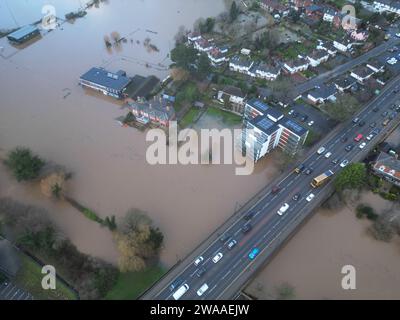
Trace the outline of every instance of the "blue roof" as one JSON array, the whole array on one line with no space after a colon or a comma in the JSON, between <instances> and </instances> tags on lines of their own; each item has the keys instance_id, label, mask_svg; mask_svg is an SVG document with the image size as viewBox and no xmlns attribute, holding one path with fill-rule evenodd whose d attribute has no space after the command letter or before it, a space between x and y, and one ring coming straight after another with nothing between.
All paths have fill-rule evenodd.
<instances>
[{"instance_id":1,"label":"blue roof","mask_svg":"<svg viewBox=\"0 0 400 320\"><path fill-rule=\"evenodd\" d=\"M249 100L247 103L254 108L263 113L265 113L270 107L266 104L259 100L254 98L254 99Z\"/></svg>"},{"instance_id":2,"label":"blue roof","mask_svg":"<svg viewBox=\"0 0 400 320\"><path fill-rule=\"evenodd\" d=\"M26 25L15 31L11 33L6 37L11 38L18 40L22 39L26 36L30 35L31 33L38 32L39 30L36 26L30 25Z\"/></svg>"},{"instance_id":3,"label":"blue roof","mask_svg":"<svg viewBox=\"0 0 400 320\"><path fill-rule=\"evenodd\" d=\"M102 68L94 67L87 72L81 76L81 80L85 80L105 87L120 91L124 89L132 80L128 77L121 71L117 73L113 73L109 72Z\"/></svg>"},{"instance_id":4,"label":"blue roof","mask_svg":"<svg viewBox=\"0 0 400 320\"><path fill-rule=\"evenodd\" d=\"M250 121L251 124L261 130L265 133L269 135L276 131L278 128L277 124L276 123L265 116L261 115L258 116Z\"/></svg>"}]
</instances>

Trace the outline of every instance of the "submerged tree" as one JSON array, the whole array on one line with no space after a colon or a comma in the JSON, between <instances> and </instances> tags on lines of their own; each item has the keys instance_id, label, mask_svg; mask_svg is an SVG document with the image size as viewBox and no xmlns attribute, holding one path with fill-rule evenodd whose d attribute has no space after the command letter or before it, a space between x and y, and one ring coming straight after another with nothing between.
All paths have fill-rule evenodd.
<instances>
[{"instance_id":1,"label":"submerged tree","mask_svg":"<svg viewBox=\"0 0 400 320\"><path fill-rule=\"evenodd\" d=\"M4 163L12 172L17 181L24 181L36 179L39 175L40 171L45 163L42 159L32 153L30 149L26 148L20 148L18 147L9 153Z\"/></svg>"}]
</instances>

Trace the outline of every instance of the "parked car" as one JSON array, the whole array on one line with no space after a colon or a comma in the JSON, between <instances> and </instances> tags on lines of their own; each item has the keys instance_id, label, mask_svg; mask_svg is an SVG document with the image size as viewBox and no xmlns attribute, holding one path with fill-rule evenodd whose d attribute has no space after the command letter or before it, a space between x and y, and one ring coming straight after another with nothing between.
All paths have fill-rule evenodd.
<instances>
[{"instance_id":1,"label":"parked car","mask_svg":"<svg viewBox=\"0 0 400 320\"><path fill-rule=\"evenodd\" d=\"M379 107L377 106L376 106L372 109L374 113L375 112L378 112L379 111Z\"/></svg>"},{"instance_id":2,"label":"parked car","mask_svg":"<svg viewBox=\"0 0 400 320\"><path fill-rule=\"evenodd\" d=\"M360 149L364 149L366 145L366 142L364 142L360 144L359 147Z\"/></svg>"},{"instance_id":3,"label":"parked car","mask_svg":"<svg viewBox=\"0 0 400 320\"><path fill-rule=\"evenodd\" d=\"M295 111L292 109L288 112L288 115L292 115Z\"/></svg>"},{"instance_id":4,"label":"parked car","mask_svg":"<svg viewBox=\"0 0 400 320\"><path fill-rule=\"evenodd\" d=\"M381 114L382 117L386 117L388 115L388 111L385 111L382 113Z\"/></svg>"},{"instance_id":5,"label":"parked car","mask_svg":"<svg viewBox=\"0 0 400 320\"><path fill-rule=\"evenodd\" d=\"M220 241L224 243L228 240L229 240L231 236L230 235L229 233L226 233L222 235L219 239Z\"/></svg>"},{"instance_id":6,"label":"parked car","mask_svg":"<svg viewBox=\"0 0 400 320\"><path fill-rule=\"evenodd\" d=\"M348 141L348 137L346 136L345 136L341 138L341 142L345 143L346 142Z\"/></svg>"},{"instance_id":7,"label":"parked car","mask_svg":"<svg viewBox=\"0 0 400 320\"><path fill-rule=\"evenodd\" d=\"M372 134L369 134L366 138L366 140L371 141L374 137L375 135L371 133Z\"/></svg>"},{"instance_id":8,"label":"parked car","mask_svg":"<svg viewBox=\"0 0 400 320\"><path fill-rule=\"evenodd\" d=\"M339 161L339 159L335 158L337 159L332 160L332 163L336 165Z\"/></svg>"},{"instance_id":9,"label":"parked car","mask_svg":"<svg viewBox=\"0 0 400 320\"><path fill-rule=\"evenodd\" d=\"M358 125L361 127L363 127L365 125L365 121L360 121Z\"/></svg>"},{"instance_id":10,"label":"parked car","mask_svg":"<svg viewBox=\"0 0 400 320\"><path fill-rule=\"evenodd\" d=\"M354 118L352 122L355 124L359 122L361 120L357 117L355 118Z\"/></svg>"},{"instance_id":11,"label":"parked car","mask_svg":"<svg viewBox=\"0 0 400 320\"><path fill-rule=\"evenodd\" d=\"M372 122L370 125L371 128L375 128L376 126L376 122Z\"/></svg>"},{"instance_id":12,"label":"parked car","mask_svg":"<svg viewBox=\"0 0 400 320\"><path fill-rule=\"evenodd\" d=\"M389 124L390 120L391 119L385 119L382 123L383 126L387 126Z\"/></svg>"},{"instance_id":13,"label":"parked car","mask_svg":"<svg viewBox=\"0 0 400 320\"><path fill-rule=\"evenodd\" d=\"M327 158L327 159L331 157L332 153L333 152L329 152L325 154L325 158Z\"/></svg>"},{"instance_id":14,"label":"parked car","mask_svg":"<svg viewBox=\"0 0 400 320\"><path fill-rule=\"evenodd\" d=\"M319 155L323 154L326 150L326 148L325 147L321 147L317 150L317 154Z\"/></svg>"},{"instance_id":15,"label":"parked car","mask_svg":"<svg viewBox=\"0 0 400 320\"><path fill-rule=\"evenodd\" d=\"M198 296L202 296L208 289L209 288L207 284L203 284L198 290L197 293Z\"/></svg>"},{"instance_id":16,"label":"parked car","mask_svg":"<svg viewBox=\"0 0 400 320\"><path fill-rule=\"evenodd\" d=\"M308 122L308 126L313 126L314 123L316 123L312 120L313 121Z\"/></svg>"},{"instance_id":17,"label":"parked car","mask_svg":"<svg viewBox=\"0 0 400 320\"><path fill-rule=\"evenodd\" d=\"M390 114L389 119L393 120L397 115L397 114L398 113L394 112Z\"/></svg>"},{"instance_id":18,"label":"parked car","mask_svg":"<svg viewBox=\"0 0 400 320\"><path fill-rule=\"evenodd\" d=\"M313 172L313 168L308 168L305 170L305 174L308 175L309 175Z\"/></svg>"}]
</instances>

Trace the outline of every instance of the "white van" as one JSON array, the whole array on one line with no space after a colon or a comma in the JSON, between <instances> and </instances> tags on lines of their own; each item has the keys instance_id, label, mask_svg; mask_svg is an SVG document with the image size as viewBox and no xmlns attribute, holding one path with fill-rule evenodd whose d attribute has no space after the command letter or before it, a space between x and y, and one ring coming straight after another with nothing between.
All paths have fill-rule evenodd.
<instances>
[{"instance_id":1,"label":"white van","mask_svg":"<svg viewBox=\"0 0 400 320\"><path fill-rule=\"evenodd\" d=\"M289 204L285 203L278 211L278 213L277 211L278 215L282 216L289 208Z\"/></svg>"},{"instance_id":2,"label":"white van","mask_svg":"<svg viewBox=\"0 0 400 320\"><path fill-rule=\"evenodd\" d=\"M202 296L208 289L209 288L207 284L205 284L207 283L203 284L197 292L198 297L199 296Z\"/></svg>"},{"instance_id":3,"label":"white van","mask_svg":"<svg viewBox=\"0 0 400 320\"><path fill-rule=\"evenodd\" d=\"M173 297L175 300L179 300L189 289L189 286L186 284L182 285L173 295Z\"/></svg>"}]
</instances>

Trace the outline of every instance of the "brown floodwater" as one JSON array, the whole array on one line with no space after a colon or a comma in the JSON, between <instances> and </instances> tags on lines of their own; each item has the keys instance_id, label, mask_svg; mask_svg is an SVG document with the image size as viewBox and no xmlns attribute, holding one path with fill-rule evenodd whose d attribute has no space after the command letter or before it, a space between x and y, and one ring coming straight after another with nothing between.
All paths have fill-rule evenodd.
<instances>
[{"instance_id":1,"label":"brown floodwater","mask_svg":"<svg viewBox=\"0 0 400 320\"><path fill-rule=\"evenodd\" d=\"M8 45L6 39L0 39L0 46L4 47L0 55L0 147L4 152L20 145L29 147L44 158L65 166L75 173L69 184L70 195L102 216L116 215L121 218L129 208L134 207L146 210L165 235L165 248L162 253L162 261L167 265L171 265L191 250L258 190L279 173L275 170L276 157L272 156L262 161L253 175L240 177L235 175L235 165L217 166L150 166L145 160L146 147L145 134L129 128L121 128L114 119L125 114L120 105L112 100L84 90L78 85L79 76L93 66L104 66L116 71L122 67L129 74L154 74L162 78L168 74L168 54L179 26L184 25L189 28L197 18L216 15L225 9L224 1L206 0L129 0L109 0L108 4L89 10L86 17L78 20L73 24L67 23L21 50ZM53 219L81 250L113 262L117 262L117 255L110 233L87 220L69 206L44 199L37 188L16 184L1 167L0 174L0 195L9 195L28 203L40 205L48 209ZM130 40L119 48L113 48L110 52L105 49L103 37L115 31ZM141 43L148 37L159 48L160 52L148 52Z\"/></svg>"},{"instance_id":2,"label":"brown floodwater","mask_svg":"<svg viewBox=\"0 0 400 320\"><path fill-rule=\"evenodd\" d=\"M270 299L276 296L276 288L284 283L288 283L295 288L296 299L400 299L400 240L398 236L390 243L381 242L376 240L368 233L369 221L356 219L353 205L336 212L321 210L315 214L277 255L265 269L260 273L246 290L253 295L263 299ZM392 208L393 204L372 193L364 193L359 202L370 205L379 213ZM353 265L356 269L356 290L343 290L341 286L342 275L341 270L344 265Z\"/></svg>"}]
</instances>

